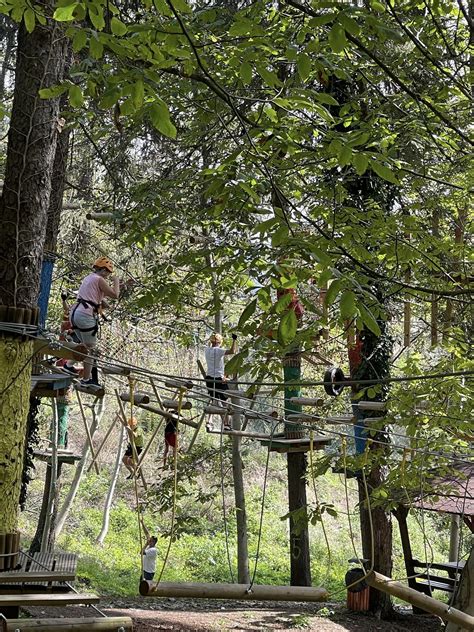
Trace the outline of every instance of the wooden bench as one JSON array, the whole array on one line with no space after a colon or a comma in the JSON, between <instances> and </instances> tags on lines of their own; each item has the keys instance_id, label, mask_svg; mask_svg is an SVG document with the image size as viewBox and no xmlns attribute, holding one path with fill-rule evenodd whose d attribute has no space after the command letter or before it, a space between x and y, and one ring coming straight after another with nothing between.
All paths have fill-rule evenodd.
<instances>
[{"instance_id":1,"label":"wooden bench","mask_svg":"<svg viewBox=\"0 0 474 632\"><path fill-rule=\"evenodd\" d=\"M464 566L464 561L459 562L437 563L433 563L427 564L415 559L412 562L415 569L419 568L423 570L415 579L415 587L421 591L431 596L433 590L438 590L452 594L455 590L459 582L461 572Z\"/></svg>"}]
</instances>

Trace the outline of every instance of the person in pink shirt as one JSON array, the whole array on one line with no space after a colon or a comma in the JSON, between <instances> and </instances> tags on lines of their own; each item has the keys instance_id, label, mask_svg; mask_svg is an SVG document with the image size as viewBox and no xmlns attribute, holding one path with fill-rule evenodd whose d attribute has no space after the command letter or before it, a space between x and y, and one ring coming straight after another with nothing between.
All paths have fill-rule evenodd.
<instances>
[{"instance_id":1,"label":"person in pink shirt","mask_svg":"<svg viewBox=\"0 0 474 632\"><path fill-rule=\"evenodd\" d=\"M76 303L71 309L71 322L75 333L78 338L90 351L90 355L84 359L84 373L80 384L87 385L98 385L97 373L91 378L93 363L93 352L97 344L98 320L102 304L106 297L115 299L119 298L120 290L120 282L118 278L113 276L113 262L106 257L100 257L93 263L93 272L84 278L79 289ZM107 284L107 280L111 281L112 285Z\"/></svg>"}]
</instances>

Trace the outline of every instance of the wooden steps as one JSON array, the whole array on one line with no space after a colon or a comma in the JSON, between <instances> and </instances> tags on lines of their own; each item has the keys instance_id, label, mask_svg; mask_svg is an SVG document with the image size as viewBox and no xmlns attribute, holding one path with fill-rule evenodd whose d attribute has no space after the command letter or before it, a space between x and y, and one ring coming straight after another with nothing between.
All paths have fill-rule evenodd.
<instances>
[{"instance_id":1,"label":"wooden steps","mask_svg":"<svg viewBox=\"0 0 474 632\"><path fill-rule=\"evenodd\" d=\"M0 572L0 584L10 584L19 583L23 584L43 582L67 582L75 580L75 572L59 571L36 571L28 572L21 569L18 571L12 571Z\"/></svg>"},{"instance_id":2,"label":"wooden steps","mask_svg":"<svg viewBox=\"0 0 474 632\"><path fill-rule=\"evenodd\" d=\"M131 617L95 617L65 618L53 619L9 619L0 624L0 632L64 632L76 630L86 632L99 632L112 631L117 632L121 631L126 632L133 630L133 623Z\"/></svg>"},{"instance_id":3,"label":"wooden steps","mask_svg":"<svg viewBox=\"0 0 474 632\"><path fill-rule=\"evenodd\" d=\"M24 593L15 595L7 594L0 594L0 608L10 606L19 606L23 607L34 606L51 606L74 605L82 604L86 605L99 603L100 599L97 595L87 593L83 594L69 592L71 593L52 593L36 594Z\"/></svg>"}]
</instances>

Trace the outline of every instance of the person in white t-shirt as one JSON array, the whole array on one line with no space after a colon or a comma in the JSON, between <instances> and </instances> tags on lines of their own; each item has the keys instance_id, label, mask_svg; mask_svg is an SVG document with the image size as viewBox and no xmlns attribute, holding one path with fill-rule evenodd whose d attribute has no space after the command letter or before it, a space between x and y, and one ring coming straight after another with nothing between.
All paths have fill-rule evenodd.
<instances>
[{"instance_id":1,"label":"person in white t-shirt","mask_svg":"<svg viewBox=\"0 0 474 632\"><path fill-rule=\"evenodd\" d=\"M209 339L209 345L205 350L205 356L207 368L206 375L206 384L209 395L213 400L217 400L217 403L226 401L227 397L225 393L228 387L225 377L224 357L236 353L237 347L237 338L236 334L232 334L232 344L229 350L223 349L221 345L223 341L222 336L215 332ZM228 426L227 416L224 420L224 427Z\"/></svg>"},{"instance_id":2,"label":"person in white t-shirt","mask_svg":"<svg viewBox=\"0 0 474 632\"><path fill-rule=\"evenodd\" d=\"M156 563L158 551L156 547L157 539L154 535L148 538L147 543L143 549L142 553L143 557L143 577L145 580L152 581L156 570Z\"/></svg>"}]
</instances>

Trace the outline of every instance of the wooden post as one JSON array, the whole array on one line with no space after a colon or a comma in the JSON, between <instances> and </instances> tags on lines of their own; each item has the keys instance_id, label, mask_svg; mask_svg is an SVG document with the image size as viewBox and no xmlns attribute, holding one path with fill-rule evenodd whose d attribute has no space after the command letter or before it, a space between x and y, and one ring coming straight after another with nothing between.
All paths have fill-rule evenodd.
<instances>
[{"instance_id":1,"label":"wooden post","mask_svg":"<svg viewBox=\"0 0 474 632\"><path fill-rule=\"evenodd\" d=\"M464 613L452 607L448 604L443 603L418 591L406 586L401 583L374 571L372 571L366 578L367 583L374 588L380 591L399 598L426 611L438 616L445 621L449 621L460 625L464 629L474 631L474 617Z\"/></svg>"},{"instance_id":2,"label":"wooden post","mask_svg":"<svg viewBox=\"0 0 474 632\"><path fill-rule=\"evenodd\" d=\"M193 446L195 442L199 432L204 422L206 414L203 412L199 421L196 426L195 431L187 448L186 452L189 453Z\"/></svg>"},{"instance_id":3,"label":"wooden post","mask_svg":"<svg viewBox=\"0 0 474 632\"><path fill-rule=\"evenodd\" d=\"M80 409L81 414L86 431L87 438L89 446L93 460L95 469L97 474L99 474L99 468L97 463L89 427L87 423L87 420L82 401L79 391L76 388L76 394Z\"/></svg>"},{"instance_id":4,"label":"wooden post","mask_svg":"<svg viewBox=\"0 0 474 632\"><path fill-rule=\"evenodd\" d=\"M49 489L44 491L48 496L46 512L41 542L41 551L47 551L50 549L49 544L50 534L54 508L55 495L58 472L58 451L57 447L58 437L58 422L57 401L53 397L52 402L51 440L51 462L46 466L51 469L51 474L49 484Z\"/></svg>"},{"instance_id":5,"label":"wooden post","mask_svg":"<svg viewBox=\"0 0 474 632\"><path fill-rule=\"evenodd\" d=\"M309 535L307 524L296 532L294 518L290 515L290 548L291 586L311 586ZM289 513L307 508L306 482L307 464L306 455L302 452L287 453L288 491ZM301 378L301 358L299 352L286 355L283 362L284 379L285 383L293 381L299 382ZM284 406L285 410L285 417L289 412L302 413L301 405L293 403L293 398L301 398L300 386L287 386L285 388ZM285 434L287 438L299 438L302 434L298 426L294 424L285 424Z\"/></svg>"},{"instance_id":6,"label":"wooden post","mask_svg":"<svg viewBox=\"0 0 474 632\"><path fill-rule=\"evenodd\" d=\"M413 558L407 522L408 508L400 504L393 512L394 515L398 522L399 526L400 535L404 558L405 567L408 579L408 583L411 588L416 589L415 568L413 564Z\"/></svg>"},{"instance_id":7,"label":"wooden post","mask_svg":"<svg viewBox=\"0 0 474 632\"><path fill-rule=\"evenodd\" d=\"M187 583L149 582L143 579L140 584L140 595L145 596L184 598L201 598L270 601L292 601L319 602L327 600L329 595L325 589L320 587L286 586L262 585L253 585L252 590L248 591L248 584L199 583Z\"/></svg>"},{"instance_id":8,"label":"wooden post","mask_svg":"<svg viewBox=\"0 0 474 632\"><path fill-rule=\"evenodd\" d=\"M451 515L450 533L450 537L449 562L455 562L458 560L459 554L460 534L461 528L461 520L460 515Z\"/></svg>"}]
</instances>

